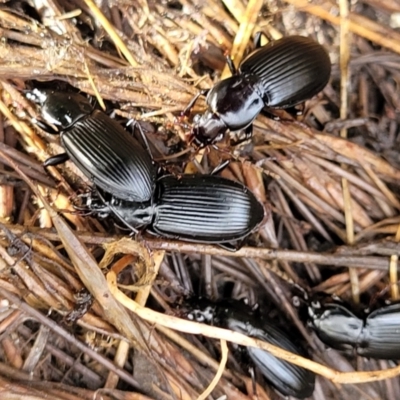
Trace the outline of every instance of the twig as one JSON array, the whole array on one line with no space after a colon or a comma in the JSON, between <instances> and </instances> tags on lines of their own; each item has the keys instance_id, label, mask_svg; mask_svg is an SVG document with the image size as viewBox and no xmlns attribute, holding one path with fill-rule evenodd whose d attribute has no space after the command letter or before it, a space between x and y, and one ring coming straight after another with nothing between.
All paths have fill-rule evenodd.
<instances>
[{"instance_id":1,"label":"twig","mask_svg":"<svg viewBox=\"0 0 400 400\"><path fill-rule=\"evenodd\" d=\"M269 248L244 247L234 253L215 246L195 243L188 243L163 239L145 238L147 248L154 250L174 251L191 254L206 254L222 256L237 257L259 258L265 260L282 260L290 262L309 262L321 265L340 266L352 266L370 269L388 270L389 266L389 258L376 256L341 255L333 253L298 251ZM50 241L60 242L60 237L54 230L5 224L8 229L15 234L19 234L30 232L41 235ZM101 245L114 242L127 236L95 234L76 232L77 237L86 244ZM4 234L0 231L0 236Z\"/></svg>"}]
</instances>

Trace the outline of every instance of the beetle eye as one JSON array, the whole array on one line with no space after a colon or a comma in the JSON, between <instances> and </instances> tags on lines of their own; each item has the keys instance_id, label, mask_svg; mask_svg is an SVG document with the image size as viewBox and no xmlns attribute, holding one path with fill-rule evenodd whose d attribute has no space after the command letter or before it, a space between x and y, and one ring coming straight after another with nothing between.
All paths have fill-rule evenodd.
<instances>
[{"instance_id":1,"label":"beetle eye","mask_svg":"<svg viewBox=\"0 0 400 400\"><path fill-rule=\"evenodd\" d=\"M37 104L42 104L47 100L47 96L46 92L40 91L40 90L36 88L31 91L26 93L26 98L31 101Z\"/></svg>"},{"instance_id":2,"label":"beetle eye","mask_svg":"<svg viewBox=\"0 0 400 400\"><path fill-rule=\"evenodd\" d=\"M193 118L193 122L194 124L198 124L201 118L201 115L200 114L196 114Z\"/></svg>"},{"instance_id":3,"label":"beetle eye","mask_svg":"<svg viewBox=\"0 0 400 400\"><path fill-rule=\"evenodd\" d=\"M199 311L195 311L194 314L195 320L198 322L204 322L205 319L203 313Z\"/></svg>"},{"instance_id":4,"label":"beetle eye","mask_svg":"<svg viewBox=\"0 0 400 400\"><path fill-rule=\"evenodd\" d=\"M298 296L294 296L292 299L292 303L294 307L299 307L301 304L300 300Z\"/></svg>"},{"instance_id":5,"label":"beetle eye","mask_svg":"<svg viewBox=\"0 0 400 400\"><path fill-rule=\"evenodd\" d=\"M321 307L321 305L319 301L312 301L311 303L311 307L316 309L320 309Z\"/></svg>"}]
</instances>

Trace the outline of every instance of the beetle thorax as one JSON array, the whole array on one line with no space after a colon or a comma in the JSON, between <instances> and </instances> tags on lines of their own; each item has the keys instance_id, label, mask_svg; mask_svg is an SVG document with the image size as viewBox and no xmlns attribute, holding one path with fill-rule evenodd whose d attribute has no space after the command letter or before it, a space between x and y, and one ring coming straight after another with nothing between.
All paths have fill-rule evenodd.
<instances>
[{"instance_id":1,"label":"beetle thorax","mask_svg":"<svg viewBox=\"0 0 400 400\"><path fill-rule=\"evenodd\" d=\"M211 111L219 116L219 117L231 131L235 131L246 128L254 120L264 107L264 100L263 102L264 90L261 81L254 75L237 75L224 80L215 85L209 93L207 97L207 103Z\"/></svg>"}]
</instances>

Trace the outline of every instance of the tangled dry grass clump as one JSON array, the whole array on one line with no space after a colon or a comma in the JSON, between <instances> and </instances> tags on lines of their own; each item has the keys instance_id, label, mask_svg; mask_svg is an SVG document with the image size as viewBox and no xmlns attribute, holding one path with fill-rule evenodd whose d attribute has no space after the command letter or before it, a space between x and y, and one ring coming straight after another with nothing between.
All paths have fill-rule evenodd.
<instances>
[{"instance_id":1,"label":"tangled dry grass clump","mask_svg":"<svg viewBox=\"0 0 400 400\"><path fill-rule=\"evenodd\" d=\"M319 374L313 399L400 399L399 368L394 361L372 360L325 349L292 303L293 289L299 285L310 294L322 291L340 296L357 307L374 306L383 300L398 301L398 257L400 250L400 204L399 99L400 59L399 6L388 0L358 0L347 10L347 2L292 0L281 1L147 0L103 2L100 8L90 0L73 0L58 2L3 1L0 8L0 293L1 304L0 397L87 399L99 396L109 399L207 399L270 399L279 398L257 372L252 380L247 366L237 361L234 344L258 346ZM245 183L265 206L269 216L259 231L236 254L215 246L143 236L134 240L110 219L103 221L77 213L73 206L77 194L87 189L89 183L72 163L45 171L40 163L60 150L59 141L31 124L38 114L23 92L36 86L81 92L96 97L99 106L114 111L116 118L136 118L145 131L155 156L170 173L188 171L206 174L226 159L233 160L221 175ZM331 81L322 93L306 103L305 113L298 121L283 113L278 121L260 115L255 122L253 142L233 149L228 140L195 154L186 141L191 122L177 118L195 94L228 75L224 55L230 53L236 65L248 53L255 33L261 30L273 39L295 34L313 37L328 50L333 64ZM279 326L294 332L309 350L309 358L294 357L283 350L237 333L178 318L177 305L190 294L212 298L232 297L256 304ZM205 100L200 100L193 112L204 112Z\"/></svg>"}]
</instances>

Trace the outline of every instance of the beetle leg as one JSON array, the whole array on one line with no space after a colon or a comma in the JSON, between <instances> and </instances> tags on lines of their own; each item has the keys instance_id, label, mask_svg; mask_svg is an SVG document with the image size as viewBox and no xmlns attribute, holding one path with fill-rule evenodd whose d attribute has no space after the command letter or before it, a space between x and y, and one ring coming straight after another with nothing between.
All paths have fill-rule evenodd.
<instances>
[{"instance_id":1,"label":"beetle leg","mask_svg":"<svg viewBox=\"0 0 400 400\"><path fill-rule=\"evenodd\" d=\"M46 123L46 122L40 120L34 119L33 121L35 125L36 125L44 131L50 134L60 134L60 133L54 126L54 125Z\"/></svg>"},{"instance_id":2,"label":"beetle leg","mask_svg":"<svg viewBox=\"0 0 400 400\"><path fill-rule=\"evenodd\" d=\"M219 164L218 166L214 168L210 174L211 175L215 175L219 173L226 168L229 164L231 160L228 159Z\"/></svg>"},{"instance_id":3,"label":"beetle leg","mask_svg":"<svg viewBox=\"0 0 400 400\"><path fill-rule=\"evenodd\" d=\"M248 370L249 373L252 381L252 389L253 393L252 393L255 398L257 398L257 386L255 372L254 366L250 366Z\"/></svg>"},{"instance_id":4,"label":"beetle leg","mask_svg":"<svg viewBox=\"0 0 400 400\"><path fill-rule=\"evenodd\" d=\"M289 113L292 117L297 118L295 117L303 115L305 107L305 103L300 104L286 109L284 110Z\"/></svg>"},{"instance_id":5,"label":"beetle leg","mask_svg":"<svg viewBox=\"0 0 400 400\"><path fill-rule=\"evenodd\" d=\"M242 241L238 241L240 242L232 243L229 242L225 243L218 243L217 245L223 249L231 252L235 252L239 250L242 247L243 243Z\"/></svg>"},{"instance_id":6,"label":"beetle leg","mask_svg":"<svg viewBox=\"0 0 400 400\"><path fill-rule=\"evenodd\" d=\"M118 217L116 218L122 222L123 222L124 226L119 225L116 223L114 223L115 226L122 230L130 230L129 236L132 237L133 235L137 235L139 231L135 228L133 227L125 221L114 211L113 211L115 216Z\"/></svg>"},{"instance_id":7,"label":"beetle leg","mask_svg":"<svg viewBox=\"0 0 400 400\"><path fill-rule=\"evenodd\" d=\"M244 132L244 136L243 138L236 141L231 144L232 146L236 146L242 143L251 139L253 132L253 124L250 124L249 126L245 128Z\"/></svg>"},{"instance_id":8,"label":"beetle leg","mask_svg":"<svg viewBox=\"0 0 400 400\"><path fill-rule=\"evenodd\" d=\"M123 223L125 227L129 229L132 233L137 234L139 231L130 224L121 216L116 207L115 207L111 204L112 203L107 201L99 190L96 190L97 194L98 195L100 199L104 204L107 209L112 212L117 219ZM116 224L116 226L118 226L121 228L120 226Z\"/></svg>"},{"instance_id":9,"label":"beetle leg","mask_svg":"<svg viewBox=\"0 0 400 400\"><path fill-rule=\"evenodd\" d=\"M237 70L233 62L233 61L230 56L226 56L226 62L232 75L237 75Z\"/></svg>"},{"instance_id":10,"label":"beetle leg","mask_svg":"<svg viewBox=\"0 0 400 400\"><path fill-rule=\"evenodd\" d=\"M256 49L262 47L261 44L261 38L263 34L260 30L259 32L256 33L254 38L253 45L254 43L254 48Z\"/></svg>"},{"instance_id":11,"label":"beetle leg","mask_svg":"<svg viewBox=\"0 0 400 400\"><path fill-rule=\"evenodd\" d=\"M135 129L137 126L144 144L144 146L152 160L154 160L147 138L144 133L142 128L140 124L137 120L133 119L132 118L129 122L128 120L127 126L132 125L133 133Z\"/></svg>"},{"instance_id":12,"label":"beetle leg","mask_svg":"<svg viewBox=\"0 0 400 400\"><path fill-rule=\"evenodd\" d=\"M251 124L247 127L246 127L244 132L245 136L245 140L250 140L252 138L253 132L253 124Z\"/></svg>"},{"instance_id":13,"label":"beetle leg","mask_svg":"<svg viewBox=\"0 0 400 400\"><path fill-rule=\"evenodd\" d=\"M203 89L205 90L200 90L192 99L184 110L182 111L181 116L187 116L190 114L191 110L194 106L200 96L206 96L208 93L210 89Z\"/></svg>"},{"instance_id":14,"label":"beetle leg","mask_svg":"<svg viewBox=\"0 0 400 400\"><path fill-rule=\"evenodd\" d=\"M279 121L281 118L277 115L270 111L271 109L272 108L264 107L263 111L262 109L262 114L268 118L274 120Z\"/></svg>"},{"instance_id":15,"label":"beetle leg","mask_svg":"<svg viewBox=\"0 0 400 400\"><path fill-rule=\"evenodd\" d=\"M260 31L258 31L255 35L253 43L254 44L254 48L257 49L261 47L263 47L262 42L262 37L266 38L266 39L268 42L273 40L272 38L267 36L264 32Z\"/></svg>"},{"instance_id":16,"label":"beetle leg","mask_svg":"<svg viewBox=\"0 0 400 400\"><path fill-rule=\"evenodd\" d=\"M67 153L62 153L51 157L50 157L44 161L43 165L44 167L55 166L63 163L70 159Z\"/></svg>"}]
</instances>

